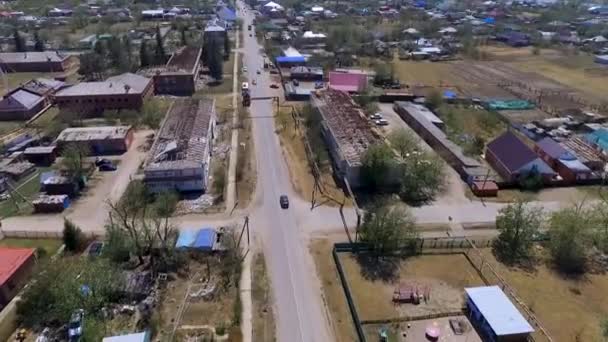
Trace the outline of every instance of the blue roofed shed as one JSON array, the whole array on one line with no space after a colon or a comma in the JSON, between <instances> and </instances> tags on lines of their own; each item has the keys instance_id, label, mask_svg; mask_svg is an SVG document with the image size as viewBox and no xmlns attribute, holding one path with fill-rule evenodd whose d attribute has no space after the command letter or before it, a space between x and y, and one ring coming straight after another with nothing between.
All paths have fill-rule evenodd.
<instances>
[{"instance_id":1,"label":"blue roofed shed","mask_svg":"<svg viewBox=\"0 0 608 342\"><path fill-rule=\"evenodd\" d=\"M216 238L216 233L215 229L211 228L204 228L199 230L197 234L196 238L191 247L202 250L207 250L212 251Z\"/></svg>"},{"instance_id":2,"label":"blue roofed shed","mask_svg":"<svg viewBox=\"0 0 608 342\"><path fill-rule=\"evenodd\" d=\"M521 314L505 294L498 286L482 286L484 287L465 288L466 296L466 304L469 310L469 314L472 321L482 332L486 340L494 342L507 341L527 341L528 336L535 331L525 318Z\"/></svg>"},{"instance_id":3,"label":"blue roofed shed","mask_svg":"<svg viewBox=\"0 0 608 342\"><path fill-rule=\"evenodd\" d=\"M195 241L197 236L198 231L194 230L184 230L179 232L179 234L175 247L178 248L184 248L191 247Z\"/></svg>"},{"instance_id":4,"label":"blue roofed shed","mask_svg":"<svg viewBox=\"0 0 608 342\"><path fill-rule=\"evenodd\" d=\"M547 137L537 142L534 148L535 152L563 178L566 182L573 183L577 181L590 179L592 175L592 170L585 165L560 144L551 138Z\"/></svg>"},{"instance_id":5,"label":"blue roofed shed","mask_svg":"<svg viewBox=\"0 0 608 342\"><path fill-rule=\"evenodd\" d=\"M231 22L235 21L237 17L235 11L229 8L230 7L222 6L217 12L217 17L222 20Z\"/></svg>"},{"instance_id":6,"label":"blue roofed shed","mask_svg":"<svg viewBox=\"0 0 608 342\"><path fill-rule=\"evenodd\" d=\"M130 334L108 337L103 338L102 342L150 342L151 338L149 331L148 331L143 332Z\"/></svg>"},{"instance_id":7,"label":"blue roofed shed","mask_svg":"<svg viewBox=\"0 0 608 342\"><path fill-rule=\"evenodd\" d=\"M288 66L292 66L305 65L306 61L305 57L301 56L281 56L276 58L276 61L279 66L287 67Z\"/></svg>"}]
</instances>

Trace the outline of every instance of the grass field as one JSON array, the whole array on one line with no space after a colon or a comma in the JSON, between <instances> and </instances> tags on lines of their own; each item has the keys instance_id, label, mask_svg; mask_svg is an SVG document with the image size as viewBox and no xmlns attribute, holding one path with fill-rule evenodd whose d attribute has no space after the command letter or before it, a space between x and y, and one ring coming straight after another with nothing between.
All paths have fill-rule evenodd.
<instances>
[{"instance_id":1,"label":"grass field","mask_svg":"<svg viewBox=\"0 0 608 342\"><path fill-rule=\"evenodd\" d=\"M4 247L27 248L32 248L41 249L45 251L44 255L40 256L44 258L52 256L59 248L62 244L62 240L52 239L33 239L11 238L7 238L0 240L0 246Z\"/></svg>"},{"instance_id":2,"label":"grass field","mask_svg":"<svg viewBox=\"0 0 608 342\"><path fill-rule=\"evenodd\" d=\"M12 195L12 197L0 203L0 217L6 217L10 216L31 214L33 211L33 207L29 204L25 202L17 195ZM17 191L24 197L30 201L34 199L40 190L40 186L39 173L46 171L50 168L39 168L36 172L25 177L25 179L16 185Z\"/></svg>"},{"instance_id":3,"label":"grass field","mask_svg":"<svg viewBox=\"0 0 608 342\"><path fill-rule=\"evenodd\" d=\"M509 268L497 262L489 249L483 251L487 260L497 265L497 269L514 289L519 297L530 307L555 341L601 341L600 322L605 319L608 312L608 299L605 295L608 291L608 275L588 274L580 278L568 278L558 273L549 265L541 263L532 271L526 271L516 268Z\"/></svg>"}]
</instances>

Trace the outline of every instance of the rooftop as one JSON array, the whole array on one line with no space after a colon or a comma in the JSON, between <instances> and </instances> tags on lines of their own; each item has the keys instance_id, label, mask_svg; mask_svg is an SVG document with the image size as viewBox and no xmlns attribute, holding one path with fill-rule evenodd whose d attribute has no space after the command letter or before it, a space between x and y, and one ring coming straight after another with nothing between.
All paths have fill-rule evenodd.
<instances>
[{"instance_id":1,"label":"rooftop","mask_svg":"<svg viewBox=\"0 0 608 342\"><path fill-rule=\"evenodd\" d=\"M331 89L328 89L311 93L311 99L320 112L325 123L335 139L342 156L350 165L361 165L361 157L368 147L380 141L380 138L374 132L370 123L365 117L360 108L356 105L348 94L344 92Z\"/></svg>"},{"instance_id":2,"label":"rooftop","mask_svg":"<svg viewBox=\"0 0 608 342\"><path fill-rule=\"evenodd\" d=\"M511 131L507 131L492 141L487 146L487 150L492 151L502 165L508 169L512 173L516 172L537 159L539 157L532 150L513 133ZM543 166L543 169L549 168Z\"/></svg>"},{"instance_id":3,"label":"rooftop","mask_svg":"<svg viewBox=\"0 0 608 342\"><path fill-rule=\"evenodd\" d=\"M190 47L183 47L175 52L168 61L166 65L152 68L147 68L137 73L139 73L148 77L152 77L157 74L192 74L196 72L196 67L199 63L202 50L200 48Z\"/></svg>"},{"instance_id":4,"label":"rooftop","mask_svg":"<svg viewBox=\"0 0 608 342\"><path fill-rule=\"evenodd\" d=\"M0 110L10 110L31 109L41 101L44 99L40 96L32 93L22 89L20 89L3 98L0 102Z\"/></svg>"},{"instance_id":5,"label":"rooftop","mask_svg":"<svg viewBox=\"0 0 608 342\"><path fill-rule=\"evenodd\" d=\"M11 278L11 277L35 252L35 250L31 248L14 248L0 247L0 285L2 285Z\"/></svg>"},{"instance_id":6,"label":"rooftop","mask_svg":"<svg viewBox=\"0 0 608 342\"><path fill-rule=\"evenodd\" d=\"M80 96L111 95L118 95L128 93L143 93L146 88L150 83L151 79L131 73L126 73L108 78L106 81L94 82L82 82L67 88L60 90L56 95L57 97L66 96Z\"/></svg>"},{"instance_id":7,"label":"rooftop","mask_svg":"<svg viewBox=\"0 0 608 342\"><path fill-rule=\"evenodd\" d=\"M49 51L37 52L30 51L26 52L0 52L0 63L29 63L52 62L60 62L66 60L70 56L57 51Z\"/></svg>"},{"instance_id":8,"label":"rooftop","mask_svg":"<svg viewBox=\"0 0 608 342\"><path fill-rule=\"evenodd\" d=\"M69 142L91 141L95 140L118 139L124 139L131 128L131 126L102 126L98 127L75 127L64 129L57 138L56 141Z\"/></svg>"},{"instance_id":9,"label":"rooftop","mask_svg":"<svg viewBox=\"0 0 608 342\"><path fill-rule=\"evenodd\" d=\"M145 169L147 171L180 169L187 167L200 167L205 161L205 153L210 125L215 114L215 101L211 99L186 99L176 101L171 108L158 134L155 142L150 151L148 163Z\"/></svg>"},{"instance_id":10,"label":"rooftop","mask_svg":"<svg viewBox=\"0 0 608 342\"><path fill-rule=\"evenodd\" d=\"M38 79L33 79L23 84L20 88L39 95L43 95L47 93L52 90L57 91L66 84L64 82L50 79L42 78L36 78Z\"/></svg>"},{"instance_id":11,"label":"rooftop","mask_svg":"<svg viewBox=\"0 0 608 342\"><path fill-rule=\"evenodd\" d=\"M149 332L144 332L130 334L108 337L103 338L102 342L149 342L150 340L150 336Z\"/></svg>"},{"instance_id":12,"label":"rooftop","mask_svg":"<svg viewBox=\"0 0 608 342\"><path fill-rule=\"evenodd\" d=\"M481 286L483 287L465 288L466 294L475 305L494 332L498 336L504 336L518 334L525 334L533 332L534 330L527 321L498 286Z\"/></svg>"},{"instance_id":13,"label":"rooftop","mask_svg":"<svg viewBox=\"0 0 608 342\"><path fill-rule=\"evenodd\" d=\"M361 91L366 87L367 83L367 74L351 73L345 73L341 72L331 71L329 74L329 87L333 89L338 90L352 92Z\"/></svg>"}]
</instances>

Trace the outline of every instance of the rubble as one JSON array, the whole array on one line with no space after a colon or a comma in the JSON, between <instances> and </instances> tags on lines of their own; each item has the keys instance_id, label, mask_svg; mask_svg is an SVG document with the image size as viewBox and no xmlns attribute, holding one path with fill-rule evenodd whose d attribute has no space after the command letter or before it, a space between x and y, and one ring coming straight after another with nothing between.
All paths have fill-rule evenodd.
<instances>
[{"instance_id":1,"label":"rubble","mask_svg":"<svg viewBox=\"0 0 608 342\"><path fill-rule=\"evenodd\" d=\"M189 200L183 200L179 202L176 210L176 214L186 214L194 212L199 212L204 210L212 206L215 202L216 196L209 194L205 194L195 199Z\"/></svg>"}]
</instances>

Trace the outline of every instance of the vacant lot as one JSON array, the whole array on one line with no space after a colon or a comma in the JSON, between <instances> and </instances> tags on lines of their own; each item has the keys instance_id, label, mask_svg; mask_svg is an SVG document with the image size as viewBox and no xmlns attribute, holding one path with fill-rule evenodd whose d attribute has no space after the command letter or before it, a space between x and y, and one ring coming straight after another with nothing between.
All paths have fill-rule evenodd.
<instances>
[{"instance_id":1,"label":"vacant lot","mask_svg":"<svg viewBox=\"0 0 608 342\"><path fill-rule=\"evenodd\" d=\"M167 340L171 335L175 325L179 328L196 328L202 332L214 329L225 329L232 335L240 335L238 326L232 328L237 309L240 318L240 305L235 304L238 299L238 290L233 285L226 288L221 284L223 280L220 274L220 258L211 256L197 255L187 260L187 268L179 274L172 274L162 293L162 298L160 306L157 311L159 323L159 335L162 340ZM186 331L181 333L188 335ZM209 292L208 296L203 294Z\"/></svg>"},{"instance_id":2,"label":"vacant lot","mask_svg":"<svg viewBox=\"0 0 608 342\"><path fill-rule=\"evenodd\" d=\"M608 298L605 294L608 290L608 275L601 275L589 274L577 279L569 278L558 273L549 265L540 263L534 271L526 271L516 268L509 268L497 262L494 258L490 250L483 250L487 260L497 265L497 269L514 289L519 297L530 307L555 341L601 341L600 322L605 319L608 312Z\"/></svg>"},{"instance_id":3,"label":"vacant lot","mask_svg":"<svg viewBox=\"0 0 608 342\"><path fill-rule=\"evenodd\" d=\"M459 254L447 255L423 255L401 260L388 260L395 263L395 269L394 276L388 279L377 273L382 267L378 261L369 260L370 264L363 265L357 260L355 255L341 254L340 256L361 320L374 320L423 315L437 313L453 312L461 309L464 305L463 292L464 287L483 285L483 282L464 256ZM430 288L430 298L428 302L417 305L410 304L394 305L392 298L393 292L400 284L405 285L426 287ZM387 263L386 259L381 263Z\"/></svg>"},{"instance_id":4,"label":"vacant lot","mask_svg":"<svg viewBox=\"0 0 608 342\"><path fill-rule=\"evenodd\" d=\"M371 260L369 267L362 265L353 254L340 253L340 257L359 316L360 320L378 320L458 311L464 306L463 287L480 286L485 284L464 256L460 254L446 255L424 255L402 260L395 260L394 277L381 278L382 269L389 269L375 259ZM336 336L343 336L343 341L355 340L354 326L332 256L332 241L319 239L312 242L311 249L323 287L325 302L332 317L332 321ZM392 301L393 292L398 285L406 283L410 285L428 286L430 290L429 300L418 305L410 304L394 305Z\"/></svg>"}]
</instances>

